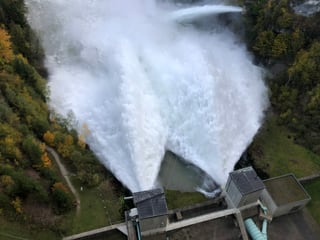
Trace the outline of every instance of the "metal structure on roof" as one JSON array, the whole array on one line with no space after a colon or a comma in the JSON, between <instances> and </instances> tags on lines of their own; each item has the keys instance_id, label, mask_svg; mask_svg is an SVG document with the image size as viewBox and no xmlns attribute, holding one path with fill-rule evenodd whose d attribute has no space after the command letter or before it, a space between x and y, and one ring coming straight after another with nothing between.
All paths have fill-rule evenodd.
<instances>
[{"instance_id":1,"label":"metal structure on roof","mask_svg":"<svg viewBox=\"0 0 320 240\"><path fill-rule=\"evenodd\" d=\"M157 189L152 190L133 193L133 200L136 207L137 207L139 218L142 219L153 217L157 216L166 215L168 210L166 201L163 189Z\"/></svg>"},{"instance_id":2,"label":"metal structure on roof","mask_svg":"<svg viewBox=\"0 0 320 240\"><path fill-rule=\"evenodd\" d=\"M265 187L262 181L257 175L256 173L252 167L248 167L230 173L230 177L233 182L234 182L241 194L244 195L257 191L264 189Z\"/></svg>"}]
</instances>

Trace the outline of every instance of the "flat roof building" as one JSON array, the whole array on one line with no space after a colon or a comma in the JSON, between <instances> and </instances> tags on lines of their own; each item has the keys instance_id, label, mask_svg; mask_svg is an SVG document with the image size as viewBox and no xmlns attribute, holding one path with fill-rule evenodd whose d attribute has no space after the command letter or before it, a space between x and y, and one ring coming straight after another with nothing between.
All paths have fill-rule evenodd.
<instances>
[{"instance_id":1,"label":"flat roof building","mask_svg":"<svg viewBox=\"0 0 320 240\"><path fill-rule=\"evenodd\" d=\"M261 198L264 203L266 204L268 209L273 217L275 217L294 212L303 208L311 199L311 198L300 183L293 174L289 174L281 176L265 180L264 184L266 187L265 191L263 191Z\"/></svg>"}]
</instances>

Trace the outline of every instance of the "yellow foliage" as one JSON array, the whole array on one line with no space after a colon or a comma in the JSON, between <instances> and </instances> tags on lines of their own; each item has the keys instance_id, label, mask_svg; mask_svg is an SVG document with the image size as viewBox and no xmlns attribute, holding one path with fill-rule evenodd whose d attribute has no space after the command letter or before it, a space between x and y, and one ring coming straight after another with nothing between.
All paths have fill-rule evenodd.
<instances>
[{"instance_id":1,"label":"yellow foliage","mask_svg":"<svg viewBox=\"0 0 320 240\"><path fill-rule=\"evenodd\" d=\"M14 183L14 181L11 176L6 175L2 175L0 178L0 186L2 187L6 187L4 188L12 186Z\"/></svg>"},{"instance_id":2,"label":"yellow foliage","mask_svg":"<svg viewBox=\"0 0 320 240\"><path fill-rule=\"evenodd\" d=\"M43 138L47 145L48 144L50 146L54 146L54 143L55 137L54 133L53 133L49 131L48 131L44 134Z\"/></svg>"},{"instance_id":3,"label":"yellow foliage","mask_svg":"<svg viewBox=\"0 0 320 240\"><path fill-rule=\"evenodd\" d=\"M29 64L27 59L21 54L17 54L19 55L16 55L16 58L20 60L25 64Z\"/></svg>"},{"instance_id":4,"label":"yellow foliage","mask_svg":"<svg viewBox=\"0 0 320 240\"><path fill-rule=\"evenodd\" d=\"M45 143L40 143L39 146L40 144L41 153L42 151L41 159L42 163L42 167L47 168L51 167L52 165L52 163L49 157L48 156L47 151L46 153L46 148L44 147L46 147ZM41 166L36 166L39 167Z\"/></svg>"},{"instance_id":5,"label":"yellow foliage","mask_svg":"<svg viewBox=\"0 0 320 240\"><path fill-rule=\"evenodd\" d=\"M70 135L68 135L66 136L64 141L65 145L69 145L69 146L73 145L73 137Z\"/></svg>"},{"instance_id":6,"label":"yellow foliage","mask_svg":"<svg viewBox=\"0 0 320 240\"><path fill-rule=\"evenodd\" d=\"M42 162L44 167L47 168L51 167L52 163L49 157L48 156L47 152L44 152L41 157Z\"/></svg>"},{"instance_id":7,"label":"yellow foliage","mask_svg":"<svg viewBox=\"0 0 320 240\"><path fill-rule=\"evenodd\" d=\"M58 152L64 157L66 157L70 156L71 152L72 152L73 142L73 137L71 135L67 135L65 138L63 143L59 143L57 147Z\"/></svg>"},{"instance_id":8,"label":"yellow foliage","mask_svg":"<svg viewBox=\"0 0 320 240\"><path fill-rule=\"evenodd\" d=\"M13 158L17 159L21 159L22 156L20 150L16 145L17 144L15 139L11 136L6 136L4 140L2 141L0 141L0 145L1 144L3 149L2 150L6 155L10 155Z\"/></svg>"},{"instance_id":9,"label":"yellow foliage","mask_svg":"<svg viewBox=\"0 0 320 240\"><path fill-rule=\"evenodd\" d=\"M6 145L10 147L14 146L15 144L15 142L12 137L8 136L5 138L4 144L5 142L5 146Z\"/></svg>"},{"instance_id":10,"label":"yellow foliage","mask_svg":"<svg viewBox=\"0 0 320 240\"><path fill-rule=\"evenodd\" d=\"M8 62L12 61L14 56L11 45L10 38L9 34L4 29L0 28L0 60L3 60L4 62Z\"/></svg>"},{"instance_id":11,"label":"yellow foliage","mask_svg":"<svg viewBox=\"0 0 320 240\"><path fill-rule=\"evenodd\" d=\"M20 198L18 197L16 197L15 200L11 201L11 203L17 213L21 214L23 211L22 206L22 202Z\"/></svg>"}]
</instances>

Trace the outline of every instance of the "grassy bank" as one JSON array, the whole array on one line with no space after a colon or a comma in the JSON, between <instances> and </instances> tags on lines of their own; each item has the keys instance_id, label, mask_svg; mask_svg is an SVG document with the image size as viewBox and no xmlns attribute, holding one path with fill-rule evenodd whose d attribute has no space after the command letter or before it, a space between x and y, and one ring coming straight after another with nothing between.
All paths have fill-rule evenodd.
<instances>
[{"instance_id":1,"label":"grassy bank","mask_svg":"<svg viewBox=\"0 0 320 240\"><path fill-rule=\"evenodd\" d=\"M294 135L287 129L277 124L276 119L272 116L266 123L255 138L253 143L249 150L256 166L267 173L272 177L282 175L288 173L294 173L298 178L318 173L320 172L320 157L302 146L299 145L294 142ZM320 225L320 180L313 182L306 185L306 189L311 196L312 200L307 207L314 218Z\"/></svg>"},{"instance_id":2,"label":"grassy bank","mask_svg":"<svg viewBox=\"0 0 320 240\"><path fill-rule=\"evenodd\" d=\"M104 181L97 187L90 189L83 188L81 192L81 186L78 181L72 179L75 186L78 190L81 198L81 208L79 213L77 214L75 210L63 216L57 222L55 233L47 228L41 229L39 226L30 224L9 221L0 215L0 239L18 239L22 240L25 239L40 240L44 239L49 240L55 240L60 239L64 236L67 236L86 231L102 227L121 222L123 221L120 211L121 207L121 202L112 187L110 181Z\"/></svg>"},{"instance_id":3,"label":"grassy bank","mask_svg":"<svg viewBox=\"0 0 320 240\"><path fill-rule=\"evenodd\" d=\"M305 185L305 187L307 191L311 197L312 198L311 202L307 205L309 211L316 221L320 224L320 190L319 192L320 186L320 180L316 180L312 182Z\"/></svg>"},{"instance_id":4,"label":"grassy bank","mask_svg":"<svg viewBox=\"0 0 320 240\"><path fill-rule=\"evenodd\" d=\"M119 198L114 191L109 181L105 181L95 188L90 189L82 188L82 192L80 183L74 179L73 182L78 190L80 196L81 202L81 206L79 214L74 211L66 216L63 223L64 228L63 231L67 234L65 235L70 235L90 230L97 228L103 227L123 221L120 212L121 206L121 202Z\"/></svg>"},{"instance_id":5,"label":"grassy bank","mask_svg":"<svg viewBox=\"0 0 320 240\"><path fill-rule=\"evenodd\" d=\"M320 157L302 146L299 145L294 142L294 135L287 129L281 126L277 125L275 118L271 118L266 123L255 138L250 150L251 155L257 167L268 173L270 177L282 175L292 171L298 178L301 177L311 175L320 172Z\"/></svg>"},{"instance_id":6,"label":"grassy bank","mask_svg":"<svg viewBox=\"0 0 320 240\"><path fill-rule=\"evenodd\" d=\"M7 240L13 240L17 239L24 240L22 239L35 240L43 240L41 239L51 240L62 239L60 235L54 232L47 229L39 229L39 226L27 225L23 223L24 224L14 221L15 222L9 221L3 217L0 216L0 239Z\"/></svg>"}]
</instances>

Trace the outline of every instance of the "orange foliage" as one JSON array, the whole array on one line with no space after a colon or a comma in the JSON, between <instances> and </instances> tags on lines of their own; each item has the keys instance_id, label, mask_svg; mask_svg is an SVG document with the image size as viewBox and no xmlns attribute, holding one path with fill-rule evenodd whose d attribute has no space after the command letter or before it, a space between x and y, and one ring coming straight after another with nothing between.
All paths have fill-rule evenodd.
<instances>
[{"instance_id":1,"label":"orange foliage","mask_svg":"<svg viewBox=\"0 0 320 240\"><path fill-rule=\"evenodd\" d=\"M49 158L45 148L45 143L41 143L40 146L42 153L41 159L42 163L42 166L46 168L52 167L51 166L52 164L50 158Z\"/></svg>"},{"instance_id":2,"label":"orange foliage","mask_svg":"<svg viewBox=\"0 0 320 240\"><path fill-rule=\"evenodd\" d=\"M10 36L9 35L4 29L0 28L0 60L2 60L5 62L9 62L12 60L13 60L14 55L12 49L10 40Z\"/></svg>"},{"instance_id":3,"label":"orange foliage","mask_svg":"<svg viewBox=\"0 0 320 240\"><path fill-rule=\"evenodd\" d=\"M60 182L55 182L57 183L54 183L52 187L52 191L54 191L58 189L64 191L65 192L69 192L67 188L64 184Z\"/></svg>"},{"instance_id":4,"label":"orange foliage","mask_svg":"<svg viewBox=\"0 0 320 240\"><path fill-rule=\"evenodd\" d=\"M52 164L50 158L48 156L47 152L44 152L41 157L42 163L43 163L43 167L47 168L51 167Z\"/></svg>"},{"instance_id":5,"label":"orange foliage","mask_svg":"<svg viewBox=\"0 0 320 240\"><path fill-rule=\"evenodd\" d=\"M44 132L43 138L47 145L48 144L49 146L53 146L54 145L54 141L55 137L54 133L53 133L49 131L48 130L45 134Z\"/></svg>"},{"instance_id":6,"label":"orange foliage","mask_svg":"<svg viewBox=\"0 0 320 240\"><path fill-rule=\"evenodd\" d=\"M16 197L15 200L14 199L11 203L17 213L21 214L23 211L22 206L22 202L20 198L18 197Z\"/></svg>"}]
</instances>

